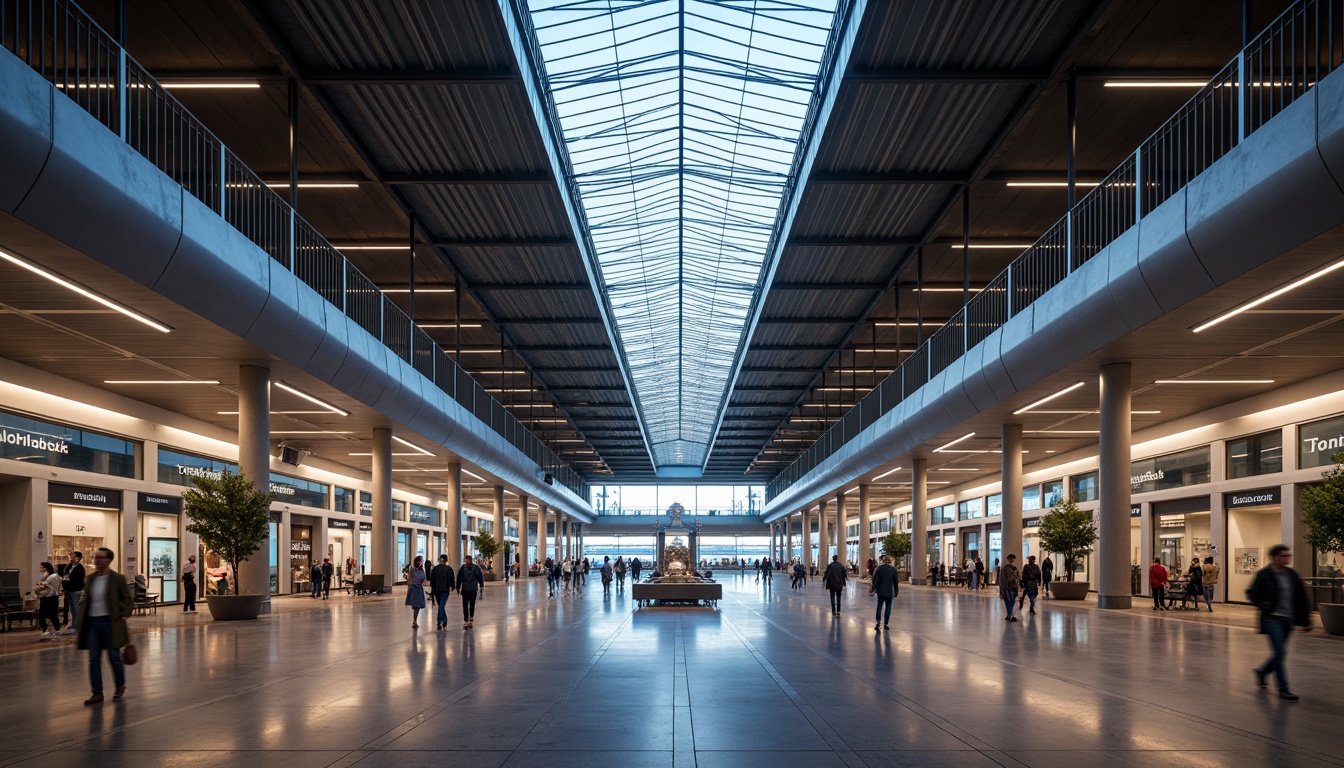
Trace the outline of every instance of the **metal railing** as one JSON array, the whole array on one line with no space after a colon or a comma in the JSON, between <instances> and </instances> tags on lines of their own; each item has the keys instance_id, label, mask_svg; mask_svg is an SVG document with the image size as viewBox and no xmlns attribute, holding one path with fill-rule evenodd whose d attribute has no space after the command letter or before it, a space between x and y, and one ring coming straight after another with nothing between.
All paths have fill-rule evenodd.
<instances>
[{"instance_id":1,"label":"metal railing","mask_svg":"<svg viewBox=\"0 0 1344 768\"><path fill-rule=\"evenodd\" d=\"M1344 49L1344 0L1300 0L1276 19L1113 171L989 284L870 393L847 414L767 485L767 502L811 471L857 434L853 424L871 425L952 363L1106 247L1334 70L1340 68Z\"/></svg>"},{"instance_id":2,"label":"metal railing","mask_svg":"<svg viewBox=\"0 0 1344 768\"><path fill-rule=\"evenodd\" d=\"M67 0L0 0L0 44L37 72L68 97L286 268L536 463L546 475L588 501L589 489L583 479L491 396L397 306L184 107L77 5Z\"/></svg>"}]
</instances>

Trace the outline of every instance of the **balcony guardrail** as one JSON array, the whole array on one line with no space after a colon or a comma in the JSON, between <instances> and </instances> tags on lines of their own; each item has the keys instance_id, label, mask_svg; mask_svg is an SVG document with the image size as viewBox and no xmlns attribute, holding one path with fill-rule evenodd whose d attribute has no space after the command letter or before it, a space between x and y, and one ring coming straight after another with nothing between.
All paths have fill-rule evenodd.
<instances>
[{"instance_id":1,"label":"balcony guardrail","mask_svg":"<svg viewBox=\"0 0 1344 768\"><path fill-rule=\"evenodd\" d=\"M1344 48L1344 0L1302 0L1287 9L1127 158L1009 266L850 411L827 431L805 452L767 484L766 499L771 500L812 470L857 434L853 422L870 425L910 395L1107 246L1301 96L1324 77L1340 67Z\"/></svg>"},{"instance_id":2,"label":"balcony guardrail","mask_svg":"<svg viewBox=\"0 0 1344 768\"><path fill-rule=\"evenodd\" d=\"M584 480L492 397L396 305L182 105L76 4L65 0L0 0L0 43L190 193L436 385L535 462L542 471L587 501L590 493Z\"/></svg>"}]
</instances>

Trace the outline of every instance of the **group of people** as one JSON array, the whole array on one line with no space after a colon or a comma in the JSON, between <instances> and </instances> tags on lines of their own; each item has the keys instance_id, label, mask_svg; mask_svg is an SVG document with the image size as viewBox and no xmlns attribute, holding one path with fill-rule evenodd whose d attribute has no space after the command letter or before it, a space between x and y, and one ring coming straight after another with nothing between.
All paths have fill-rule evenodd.
<instances>
[{"instance_id":1,"label":"group of people","mask_svg":"<svg viewBox=\"0 0 1344 768\"><path fill-rule=\"evenodd\" d=\"M320 595L322 599L328 599L330 595L331 582L335 573L335 568L329 558L324 558L321 563L314 562L310 569L310 579L312 587L310 598L317 599Z\"/></svg>"},{"instance_id":2,"label":"group of people","mask_svg":"<svg viewBox=\"0 0 1344 768\"><path fill-rule=\"evenodd\" d=\"M1183 587L1185 600L1192 600L1196 611L1202 597L1209 612L1213 612L1212 599L1220 574L1213 557L1209 556L1201 563L1198 557L1193 558L1189 567L1185 573L1185 581ZM1160 557L1154 557L1149 570L1150 589L1153 599L1153 610L1168 610L1179 596L1175 593L1168 593L1169 586L1180 574L1168 570L1161 562Z\"/></svg>"},{"instance_id":3,"label":"group of people","mask_svg":"<svg viewBox=\"0 0 1344 768\"><path fill-rule=\"evenodd\" d=\"M437 604L436 630L443 630L447 625L447 603L451 593L456 592L460 595L464 630L473 629L475 609L478 599L483 599L485 576L481 568L475 564L471 556L464 557L463 563L456 572L448 563L448 555L440 555L438 563L427 574L423 568L424 558L416 556L407 573L407 590L405 604L413 609L412 628L418 628L418 617L421 610L426 608L426 591L430 600Z\"/></svg>"}]
</instances>

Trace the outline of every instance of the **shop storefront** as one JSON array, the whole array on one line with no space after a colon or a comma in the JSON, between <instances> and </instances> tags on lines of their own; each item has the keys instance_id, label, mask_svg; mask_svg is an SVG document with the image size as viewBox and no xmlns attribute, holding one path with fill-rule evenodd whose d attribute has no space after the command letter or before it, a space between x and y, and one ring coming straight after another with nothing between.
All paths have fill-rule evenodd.
<instances>
[{"instance_id":1,"label":"shop storefront","mask_svg":"<svg viewBox=\"0 0 1344 768\"><path fill-rule=\"evenodd\" d=\"M310 573L313 562L313 525L292 523L290 527L289 561L288 563L292 593L309 593L312 589Z\"/></svg>"},{"instance_id":2,"label":"shop storefront","mask_svg":"<svg viewBox=\"0 0 1344 768\"><path fill-rule=\"evenodd\" d=\"M1267 550L1282 540L1281 490L1278 486L1255 490L1224 493L1224 507L1227 516L1226 531L1226 594L1229 601L1244 602L1246 591L1258 569L1267 563Z\"/></svg>"},{"instance_id":3,"label":"shop storefront","mask_svg":"<svg viewBox=\"0 0 1344 768\"><path fill-rule=\"evenodd\" d=\"M122 563L135 561L135 555L121 552L118 544L121 527L122 491L55 483L48 485L48 511L50 524L47 531L37 531L36 536L39 543L46 538L49 554L48 560L54 564L65 564L73 551L82 552L86 562L91 562L91 552L101 547L107 547L118 553Z\"/></svg>"},{"instance_id":4,"label":"shop storefront","mask_svg":"<svg viewBox=\"0 0 1344 768\"><path fill-rule=\"evenodd\" d=\"M162 602L171 603L180 601L181 544L182 526L181 518L182 502L180 497L156 494L137 493L137 506L141 547L141 560L144 564L148 582L148 592L158 594Z\"/></svg>"},{"instance_id":5,"label":"shop storefront","mask_svg":"<svg viewBox=\"0 0 1344 768\"><path fill-rule=\"evenodd\" d=\"M330 558L336 573L336 585L342 585L353 578L356 547L354 540L355 520L327 519L327 532L326 557Z\"/></svg>"},{"instance_id":6,"label":"shop storefront","mask_svg":"<svg viewBox=\"0 0 1344 768\"><path fill-rule=\"evenodd\" d=\"M369 572L370 564L371 540L372 523L362 521L358 523L358 550L357 563L358 571L356 578L361 574Z\"/></svg>"},{"instance_id":7,"label":"shop storefront","mask_svg":"<svg viewBox=\"0 0 1344 768\"><path fill-rule=\"evenodd\" d=\"M1212 553L1210 504L1207 496L1152 503L1153 553L1172 574L1187 572L1192 558L1198 557L1201 561Z\"/></svg>"}]
</instances>

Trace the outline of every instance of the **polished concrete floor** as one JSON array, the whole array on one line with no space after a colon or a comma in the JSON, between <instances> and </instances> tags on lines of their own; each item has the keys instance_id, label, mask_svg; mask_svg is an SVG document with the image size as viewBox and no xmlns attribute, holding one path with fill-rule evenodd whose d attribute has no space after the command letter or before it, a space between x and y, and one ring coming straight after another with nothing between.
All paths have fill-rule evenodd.
<instances>
[{"instance_id":1,"label":"polished concrete floor","mask_svg":"<svg viewBox=\"0 0 1344 768\"><path fill-rule=\"evenodd\" d=\"M432 617L413 632L401 592L380 598L346 598L244 624L164 620L137 635L143 661L130 670L127 699L86 708L86 661L71 643L41 644L0 658L0 765L46 765L94 759L99 765L395 766L716 766L1164 766L1344 766L1344 644L1316 633L1294 639L1289 669L1301 702L1289 703L1255 689L1249 669L1265 655L1265 640L1243 625L1188 621L1142 612L1103 613L1086 606L1048 603L1016 625L1003 622L1000 604L958 591L908 587L898 596L890 633L874 633L867 593L850 589L842 617L832 618L824 591L792 592L781 577L769 590L748 576L728 575L721 609L634 609L626 594L590 586L583 598L547 599L543 583L489 587L474 630L464 631L455 613L447 631L434 631Z\"/></svg>"}]
</instances>

